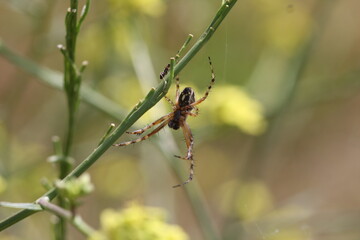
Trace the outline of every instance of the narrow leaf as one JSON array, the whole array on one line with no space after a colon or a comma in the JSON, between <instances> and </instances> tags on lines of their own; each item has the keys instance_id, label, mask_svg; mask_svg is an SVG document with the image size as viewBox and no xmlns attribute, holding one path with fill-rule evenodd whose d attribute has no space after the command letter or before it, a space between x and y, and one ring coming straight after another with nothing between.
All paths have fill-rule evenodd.
<instances>
[{"instance_id":1,"label":"narrow leaf","mask_svg":"<svg viewBox=\"0 0 360 240\"><path fill-rule=\"evenodd\" d=\"M22 203L4 202L0 202L0 206L3 207L13 208L20 209L26 209L31 210L38 211L42 210L41 206L37 204L33 203Z\"/></svg>"}]
</instances>

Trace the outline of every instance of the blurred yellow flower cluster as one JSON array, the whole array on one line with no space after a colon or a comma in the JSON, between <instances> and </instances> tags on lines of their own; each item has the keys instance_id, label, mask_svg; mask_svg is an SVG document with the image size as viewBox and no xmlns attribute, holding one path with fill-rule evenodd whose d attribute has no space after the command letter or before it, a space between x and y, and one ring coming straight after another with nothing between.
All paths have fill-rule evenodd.
<instances>
[{"instance_id":1,"label":"blurred yellow flower cluster","mask_svg":"<svg viewBox=\"0 0 360 240\"><path fill-rule=\"evenodd\" d=\"M163 210L159 208L141 206L133 202L129 207L119 211L109 209L102 212L100 222L101 220L101 230L99 231L89 238L89 240L184 240L188 239L186 233L178 226L165 223L165 214Z\"/></svg>"},{"instance_id":2,"label":"blurred yellow flower cluster","mask_svg":"<svg viewBox=\"0 0 360 240\"><path fill-rule=\"evenodd\" d=\"M237 195L236 210L238 214L242 219L247 220L253 220L258 218L262 216L273 208L272 204L273 200L270 191L264 183L260 181L253 181L251 182L246 182L242 183L240 188L238 190Z\"/></svg>"},{"instance_id":3,"label":"blurred yellow flower cluster","mask_svg":"<svg viewBox=\"0 0 360 240\"><path fill-rule=\"evenodd\" d=\"M245 182L241 182L234 180L228 182L222 186L222 194L224 197L222 201L222 208L225 213L230 215L234 214L241 219L245 221L250 221L255 220L263 216L269 212L273 209L273 201L272 196L269 190L265 184L261 181L256 180Z\"/></svg>"},{"instance_id":4,"label":"blurred yellow flower cluster","mask_svg":"<svg viewBox=\"0 0 360 240\"><path fill-rule=\"evenodd\" d=\"M257 7L263 15L264 19L264 30L268 44L286 55L292 55L293 53L309 35L312 21L310 12L308 8L304 3L298 2L292 4L287 0L267 1L269 0L257 0L255 3Z\"/></svg>"},{"instance_id":5,"label":"blurred yellow flower cluster","mask_svg":"<svg viewBox=\"0 0 360 240\"><path fill-rule=\"evenodd\" d=\"M264 115L264 111L262 105L258 101L254 99L241 88L237 86L228 86L221 86L217 87L211 94L211 104L206 105L210 110L218 122L236 126L246 133L253 135L258 135L262 133L266 128L267 124Z\"/></svg>"},{"instance_id":6,"label":"blurred yellow flower cluster","mask_svg":"<svg viewBox=\"0 0 360 240\"><path fill-rule=\"evenodd\" d=\"M165 8L165 5L162 0L109 0L109 4L113 9L117 9L119 11L119 15L122 17L131 16L141 14L143 14L155 17L160 15L164 12Z\"/></svg>"}]
</instances>

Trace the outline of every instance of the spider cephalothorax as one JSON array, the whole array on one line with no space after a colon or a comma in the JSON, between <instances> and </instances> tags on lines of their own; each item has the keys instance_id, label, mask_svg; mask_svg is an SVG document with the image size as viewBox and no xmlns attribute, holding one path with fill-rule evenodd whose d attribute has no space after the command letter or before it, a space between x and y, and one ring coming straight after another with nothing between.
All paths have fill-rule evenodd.
<instances>
[{"instance_id":1,"label":"spider cephalothorax","mask_svg":"<svg viewBox=\"0 0 360 240\"><path fill-rule=\"evenodd\" d=\"M211 81L209 86L203 97L198 100L195 100L195 94L192 88L188 87L184 88L180 94L179 78L176 76L176 96L175 103L165 95L165 99L172 105L173 111L170 113L160 118L154 122L141 129L126 133L133 134L141 134L156 125L161 124L152 131L146 135L140 138L130 141L116 144L113 146L125 146L139 142L147 139L158 132L167 125L171 128L175 130L182 128L186 143L187 147L187 153L185 157L175 156L176 157L190 161L190 174L188 179L183 183L173 187L177 187L189 183L193 179L194 171L193 147L194 143L194 139L189 126L186 121L186 120L189 115L194 117L198 115L198 109L196 106L203 102L207 98L212 87L215 81L215 75L212 66L210 56L209 61L211 72ZM168 65L165 69L160 75L160 79L163 79L168 72L170 65Z\"/></svg>"}]
</instances>

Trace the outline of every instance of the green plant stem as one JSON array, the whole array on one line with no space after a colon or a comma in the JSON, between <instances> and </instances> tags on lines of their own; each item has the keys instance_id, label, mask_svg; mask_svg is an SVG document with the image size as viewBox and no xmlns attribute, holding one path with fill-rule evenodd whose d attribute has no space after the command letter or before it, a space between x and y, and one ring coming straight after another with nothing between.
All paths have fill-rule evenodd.
<instances>
[{"instance_id":1,"label":"green plant stem","mask_svg":"<svg viewBox=\"0 0 360 240\"><path fill-rule=\"evenodd\" d=\"M84 160L72 171L61 181L66 181L71 178L80 176L83 173L90 167L104 154L106 150L110 148L125 131L129 128L146 112L164 97L170 87L171 83L168 76L163 79L156 89L151 89L143 101L136 105L133 109L122 122L109 136L104 142L100 145ZM174 73L175 77L190 61L211 37L215 31L237 1L238 0L232 0L221 6L210 25L188 52L179 62L175 67ZM37 212L38 211L29 210L25 209L0 222L0 231L5 229L27 217ZM56 189L52 189L42 196L47 197L51 200L57 196ZM0 53L3 53L4 48L0 42Z\"/></svg>"},{"instance_id":2,"label":"green plant stem","mask_svg":"<svg viewBox=\"0 0 360 240\"><path fill-rule=\"evenodd\" d=\"M209 40L220 25L221 23L230 11L237 1L238 0L228 0L230 1L225 1L225 5L224 3L217 12L214 18L211 23L197 41L185 55L179 62L176 66L175 71L175 76L179 74L179 73L187 64L197 53L206 43Z\"/></svg>"},{"instance_id":3,"label":"green plant stem","mask_svg":"<svg viewBox=\"0 0 360 240\"><path fill-rule=\"evenodd\" d=\"M38 198L37 202L42 208L43 209L52 213L62 218L67 220L69 222L77 229L86 236L88 237L92 235L92 234L96 231L85 222L83 220L79 215L74 215L69 211L49 202L49 198L45 197L43 197L39 199Z\"/></svg>"},{"instance_id":4,"label":"green plant stem","mask_svg":"<svg viewBox=\"0 0 360 240\"><path fill-rule=\"evenodd\" d=\"M114 123L111 123L107 131L104 135L99 142L98 146L102 144L104 141L109 135L112 131L114 129L115 125Z\"/></svg>"},{"instance_id":5,"label":"green plant stem","mask_svg":"<svg viewBox=\"0 0 360 240\"><path fill-rule=\"evenodd\" d=\"M64 50L64 88L67 96L68 106L68 129L64 149L64 156L67 157L70 155L73 140L75 125L75 116L79 95L80 83L81 77L76 69L75 64L75 52L77 36L77 22L78 0L70 0L70 7L67 13L65 22L66 30L66 47ZM69 166L66 164L61 164L60 171L60 179L64 178L68 174L69 170Z\"/></svg>"},{"instance_id":6,"label":"green plant stem","mask_svg":"<svg viewBox=\"0 0 360 240\"><path fill-rule=\"evenodd\" d=\"M193 35L191 34L189 34L186 40L180 49L177 53L175 57L176 62L179 58L180 58L181 54L183 51L187 46L190 42L193 37Z\"/></svg>"},{"instance_id":7,"label":"green plant stem","mask_svg":"<svg viewBox=\"0 0 360 240\"><path fill-rule=\"evenodd\" d=\"M64 147L63 160L59 162L59 178L62 179L68 175L73 165L67 160L70 156L74 136L75 126L75 117L79 99L79 93L81 82L81 73L77 70L75 62L75 54L77 37L79 29L77 18L78 14L78 0L70 0L70 7L67 12L65 19L66 35L65 37L66 47L60 49L64 56L64 89L66 94L68 106L68 124ZM55 236L56 240L64 240L66 237L66 219L60 215L58 221L55 225ZM64 198L60 196L58 200L59 206L63 208L68 208L67 204Z\"/></svg>"}]
</instances>

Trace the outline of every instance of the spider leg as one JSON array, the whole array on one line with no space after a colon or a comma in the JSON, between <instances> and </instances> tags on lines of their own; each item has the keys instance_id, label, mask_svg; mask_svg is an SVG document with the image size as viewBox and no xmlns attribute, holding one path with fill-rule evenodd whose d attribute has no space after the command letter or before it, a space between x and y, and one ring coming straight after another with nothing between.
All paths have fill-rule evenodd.
<instances>
[{"instance_id":1,"label":"spider leg","mask_svg":"<svg viewBox=\"0 0 360 240\"><path fill-rule=\"evenodd\" d=\"M195 105L194 107L195 111L194 113L192 112L188 112L188 115L195 117L198 116L199 112L199 107L198 109Z\"/></svg>"},{"instance_id":2,"label":"spider leg","mask_svg":"<svg viewBox=\"0 0 360 240\"><path fill-rule=\"evenodd\" d=\"M149 124L143 128L133 131L129 132L129 131L125 132L129 134L133 134L140 135L141 134L152 127L159 124L164 121L172 117L173 113L173 112L170 113L160 118L153 122L154 123Z\"/></svg>"},{"instance_id":3,"label":"spider leg","mask_svg":"<svg viewBox=\"0 0 360 240\"><path fill-rule=\"evenodd\" d=\"M168 97L165 95L164 97L172 106L174 110L176 107L175 103Z\"/></svg>"},{"instance_id":4,"label":"spider leg","mask_svg":"<svg viewBox=\"0 0 360 240\"><path fill-rule=\"evenodd\" d=\"M129 132L125 132L129 134L134 134L139 135L141 134L152 127L161 123L162 122L167 120L173 116L173 112L170 113L160 118L153 122L154 123L149 124L143 128L133 131Z\"/></svg>"},{"instance_id":5,"label":"spider leg","mask_svg":"<svg viewBox=\"0 0 360 240\"><path fill-rule=\"evenodd\" d=\"M181 125L185 139L186 144L187 148L187 153L186 157L182 157L176 156L179 158L186 160L191 160L193 157L192 152L194 143L194 139L190 128L188 124L184 121Z\"/></svg>"},{"instance_id":6,"label":"spider leg","mask_svg":"<svg viewBox=\"0 0 360 240\"><path fill-rule=\"evenodd\" d=\"M112 146L126 146L128 145L137 143L147 139L158 132L168 124L169 120L167 120L165 121L155 129L153 131L146 135L140 138L130 141L115 144Z\"/></svg>"},{"instance_id":7,"label":"spider leg","mask_svg":"<svg viewBox=\"0 0 360 240\"><path fill-rule=\"evenodd\" d=\"M207 91L206 91L204 96L198 100L191 104L191 106L195 106L201 103L207 98L212 87L215 81L215 76L212 64L210 57L207 58L209 58L209 62L211 71L211 78L212 76L210 84L208 87Z\"/></svg>"},{"instance_id":8,"label":"spider leg","mask_svg":"<svg viewBox=\"0 0 360 240\"><path fill-rule=\"evenodd\" d=\"M180 184L173 186L173 188L181 186L186 184L193 180L195 163L194 161L192 152L194 143L194 139L190 128L186 122L184 122L181 126L182 129L185 137L186 144L188 149L186 157L174 156L185 160L190 160L190 170L189 176L187 180L181 184Z\"/></svg>"},{"instance_id":9,"label":"spider leg","mask_svg":"<svg viewBox=\"0 0 360 240\"><path fill-rule=\"evenodd\" d=\"M176 96L175 100L176 98L176 103L178 103L178 99L180 94L180 83L179 76L176 76Z\"/></svg>"}]
</instances>

